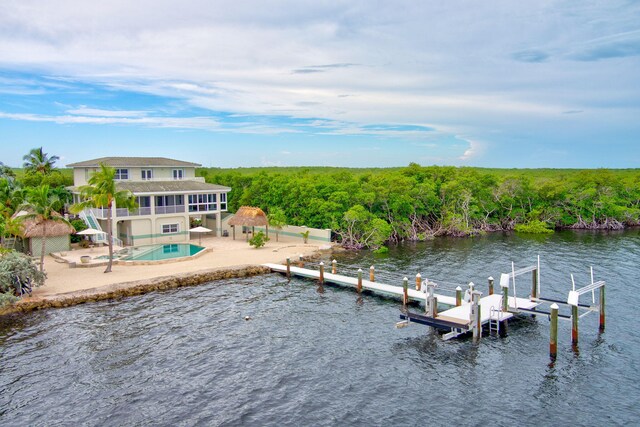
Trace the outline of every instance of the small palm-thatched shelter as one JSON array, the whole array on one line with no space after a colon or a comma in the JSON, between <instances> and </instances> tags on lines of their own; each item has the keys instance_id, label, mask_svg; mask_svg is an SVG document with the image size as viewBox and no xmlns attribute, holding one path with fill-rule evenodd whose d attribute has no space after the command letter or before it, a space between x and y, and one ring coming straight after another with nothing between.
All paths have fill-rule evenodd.
<instances>
[{"instance_id":1,"label":"small palm-thatched shelter","mask_svg":"<svg viewBox=\"0 0 640 427\"><path fill-rule=\"evenodd\" d=\"M268 222L266 214L260 208L247 206L242 206L228 222L229 225L233 226L233 238L235 241L235 226L241 226L252 227L252 235L254 226L262 226L266 227L267 233L268 236ZM247 241L248 239L248 232L247 234Z\"/></svg>"},{"instance_id":2,"label":"small palm-thatched shelter","mask_svg":"<svg viewBox=\"0 0 640 427\"><path fill-rule=\"evenodd\" d=\"M39 222L34 218L29 218L21 221L21 227L18 235L23 239L23 250L33 254L40 254L43 234L43 230L46 228L45 254L70 250L70 240L69 235L75 233L74 227L62 221L46 220L46 227L43 226L43 222ZM13 215L17 217L26 215L26 212L21 211Z\"/></svg>"}]
</instances>

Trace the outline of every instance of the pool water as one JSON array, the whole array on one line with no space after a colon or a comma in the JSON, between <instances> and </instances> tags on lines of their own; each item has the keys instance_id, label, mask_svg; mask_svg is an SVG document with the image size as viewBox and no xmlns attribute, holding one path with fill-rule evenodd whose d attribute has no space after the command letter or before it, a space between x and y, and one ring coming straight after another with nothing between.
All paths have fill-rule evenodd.
<instances>
[{"instance_id":1,"label":"pool water","mask_svg":"<svg viewBox=\"0 0 640 427\"><path fill-rule=\"evenodd\" d=\"M162 244L129 248L130 250L129 254L119 258L119 259L127 261L154 261L179 258L195 255L204 249L204 247L191 244L179 243L174 243L172 244Z\"/></svg>"}]
</instances>

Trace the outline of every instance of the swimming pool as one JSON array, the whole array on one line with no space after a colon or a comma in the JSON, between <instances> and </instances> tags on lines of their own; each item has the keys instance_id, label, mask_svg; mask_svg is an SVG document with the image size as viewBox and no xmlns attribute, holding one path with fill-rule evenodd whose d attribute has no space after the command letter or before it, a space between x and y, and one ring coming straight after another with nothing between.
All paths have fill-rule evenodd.
<instances>
[{"instance_id":1,"label":"swimming pool","mask_svg":"<svg viewBox=\"0 0 640 427\"><path fill-rule=\"evenodd\" d=\"M155 261L187 257L192 256L204 250L204 247L192 244L182 243L174 243L170 244L160 244L127 248L127 253L119 257L119 260L128 261Z\"/></svg>"}]
</instances>

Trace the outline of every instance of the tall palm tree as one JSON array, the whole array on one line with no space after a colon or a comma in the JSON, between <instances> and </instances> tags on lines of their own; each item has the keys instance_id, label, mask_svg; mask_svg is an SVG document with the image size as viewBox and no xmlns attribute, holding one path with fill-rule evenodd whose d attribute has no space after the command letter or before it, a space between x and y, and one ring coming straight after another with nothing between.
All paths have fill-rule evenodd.
<instances>
[{"instance_id":1,"label":"tall palm tree","mask_svg":"<svg viewBox=\"0 0 640 427\"><path fill-rule=\"evenodd\" d=\"M44 271L44 259L46 247L47 229L47 224L53 221L58 222L63 222L70 225L68 221L55 210L60 204L59 198L55 195L50 193L49 185L44 185L36 188L30 188L27 192L26 201L18 208L24 210L28 213L19 217L21 220L30 219L35 219L37 224L42 224L42 228L40 266L40 272Z\"/></svg>"},{"instance_id":2,"label":"tall palm tree","mask_svg":"<svg viewBox=\"0 0 640 427\"><path fill-rule=\"evenodd\" d=\"M24 162L23 166L26 171L36 172L45 175L49 174L53 170L55 162L60 159L58 156L50 156L46 153L43 152L43 147L31 149L29 153L23 157Z\"/></svg>"},{"instance_id":3,"label":"tall palm tree","mask_svg":"<svg viewBox=\"0 0 640 427\"><path fill-rule=\"evenodd\" d=\"M113 244L112 209L114 202L117 207L127 208L131 211L137 207L135 197L132 192L125 190L118 190L116 186L115 175L116 170L101 163L100 170L96 171L88 180L88 185L80 187L82 202L72 205L70 211L74 213L78 213L87 208L106 208L107 216L107 228L109 252L109 258L107 267L105 273L112 272Z\"/></svg>"}]
</instances>

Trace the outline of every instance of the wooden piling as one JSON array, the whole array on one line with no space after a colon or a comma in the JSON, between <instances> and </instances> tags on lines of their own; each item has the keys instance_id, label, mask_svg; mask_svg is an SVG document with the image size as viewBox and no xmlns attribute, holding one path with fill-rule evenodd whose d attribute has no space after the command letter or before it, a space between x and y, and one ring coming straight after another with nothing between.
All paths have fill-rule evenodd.
<instances>
[{"instance_id":1,"label":"wooden piling","mask_svg":"<svg viewBox=\"0 0 640 427\"><path fill-rule=\"evenodd\" d=\"M554 302L550 307L551 311L550 337L550 345L549 349L550 353L550 359L555 360L557 356L557 344L558 322L558 312L559 306Z\"/></svg>"},{"instance_id":2,"label":"wooden piling","mask_svg":"<svg viewBox=\"0 0 640 427\"><path fill-rule=\"evenodd\" d=\"M375 267L372 265L371 264L369 271L369 279L371 282L375 282Z\"/></svg>"},{"instance_id":3,"label":"wooden piling","mask_svg":"<svg viewBox=\"0 0 640 427\"><path fill-rule=\"evenodd\" d=\"M571 333L572 339L572 344L577 346L578 342L578 317L579 319L578 312L578 306L576 305L572 305L571 307L572 335Z\"/></svg>"},{"instance_id":4,"label":"wooden piling","mask_svg":"<svg viewBox=\"0 0 640 427\"><path fill-rule=\"evenodd\" d=\"M477 291L473 291L471 295L471 300L472 304L471 311L471 318L473 334L473 340L477 342L480 340L482 334L481 311L480 300L481 292Z\"/></svg>"},{"instance_id":5,"label":"wooden piling","mask_svg":"<svg viewBox=\"0 0 640 427\"><path fill-rule=\"evenodd\" d=\"M291 277L291 269L290 271L291 265L291 260L288 256L286 260L286 265L287 269L286 274L287 279L290 279Z\"/></svg>"},{"instance_id":6,"label":"wooden piling","mask_svg":"<svg viewBox=\"0 0 640 427\"><path fill-rule=\"evenodd\" d=\"M502 311L507 313L508 309L508 303L509 291L508 282L506 286L502 286L502 295L503 293L502 302Z\"/></svg>"},{"instance_id":7,"label":"wooden piling","mask_svg":"<svg viewBox=\"0 0 640 427\"><path fill-rule=\"evenodd\" d=\"M532 301L538 298L538 285L537 287L538 281L538 272L535 268L532 272L532 280L531 297L530 297Z\"/></svg>"},{"instance_id":8,"label":"wooden piling","mask_svg":"<svg viewBox=\"0 0 640 427\"><path fill-rule=\"evenodd\" d=\"M420 291L421 289L422 282L421 275L422 274L418 273L417 272L415 281L416 289L416 290Z\"/></svg>"},{"instance_id":9,"label":"wooden piling","mask_svg":"<svg viewBox=\"0 0 640 427\"><path fill-rule=\"evenodd\" d=\"M324 284L324 262L320 262L319 267L319 282L320 284Z\"/></svg>"},{"instance_id":10,"label":"wooden piling","mask_svg":"<svg viewBox=\"0 0 640 427\"><path fill-rule=\"evenodd\" d=\"M334 258L334 260L332 260L332 274L337 274L337 262Z\"/></svg>"},{"instance_id":11,"label":"wooden piling","mask_svg":"<svg viewBox=\"0 0 640 427\"><path fill-rule=\"evenodd\" d=\"M604 331L605 327L605 287L604 285L600 287L600 312L599 329L601 332Z\"/></svg>"},{"instance_id":12,"label":"wooden piling","mask_svg":"<svg viewBox=\"0 0 640 427\"><path fill-rule=\"evenodd\" d=\"M488 279L488 289L489 287L488 295L493 295L494 293L494 278L490 276Z\"/></svg>"},{"instance_id":13,"label":"wooden piling","mask_svg":"<svg viewBox=\"0 0 640 427\"><path fill-rule=\"evenodd\" d=\"M301 253L299 256L298 266L301 268L305 268L304 267L303 255Z\"/></svg>"},{"instance_id":14,"label":"wooden piling","mask_svg":"<svg viewBox=\"0 0 640 427\"><path fill-rule=\"evenodd\" d=\"M362 289L362 269L358 269L358 275L357 292L360 293L361 293Z\"/></svg>"},{"instance_id":15,"label":"wooden piling","mask_svg":"<svg viewBox=\"0 0 640 427\"><path fill-rule=\"evenodd\" d=\"M459 285L457 288L456 286L456 306L460 306L462 301L462 289Z\"/></svg>"},{"instance_id":16,"label":"wooden piling","mask_svg":"<svg viewBox=\"0 0 640 427\"><path fill-rule=\"evenodd\" d=\"M409 301L408 292L408 279L409 278L405 277L403 279L403 306L405 306L405 308Z\"/></svg>"},{"instance_id":17,"label":"wooden piling","mask_svg":"<svg viewBox=\"0 0 640 427\"><path fill-rule=\"evenodd\" d=\"M437 316L437 297L433 294L435 294L435 285L427 282L427 295L425 303L426 314L431 317L436 318Z\"/></svg>"}]
</instances>

